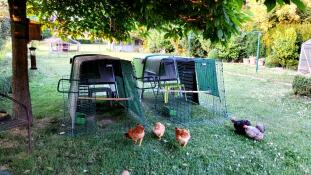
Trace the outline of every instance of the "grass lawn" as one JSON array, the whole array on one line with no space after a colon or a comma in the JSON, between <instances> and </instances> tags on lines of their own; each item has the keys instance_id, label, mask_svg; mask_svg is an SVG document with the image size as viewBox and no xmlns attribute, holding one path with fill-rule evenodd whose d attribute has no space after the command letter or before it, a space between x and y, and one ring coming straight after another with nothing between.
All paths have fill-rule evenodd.
<instances>
[{"instance_id":1,"label":"grass lawn","mask_svg":"<svg viewBox=\"0 0 311 175\"><path fill-rule=\"evenodd\" d=\"M64 75L68 75L70 70L69 58L74 54L51 54L39 46L37 63L38 71L30 71L30 81L33 110L35 118L34 131L34 151L29 156L26 152L25 138L18 131L0 133L0 169L7 169L14 174L120 174L124 169L128 169L132 174L311 174L311 100L294 96L291 89L291 82L296 72L276 69L262 68L256 74L254 66L248 66L240 64L224 64L224 75L226 91L226 97L229 113L239 118L249 118L253 123L260 122L266 123L267 129L265 139L261 142L257 142L235 134L231 123L227 121L220 125L190 126L192 138L187 148L180 148L175 142L173 124L168 123L167 133L162 141L155 140L148 131L141 147L134 145L123 137L124 128L112 125L113 129L107 130L98 130L96 134L75 136L59 135L60 129L58 120L63 114L63 106L62 95L56 92L57 81ZM138 54L132 53L115 53L109 52L105 54L129 59ZM91 52L92 46L85 49L83 53Z\"/></svg>"}]
</instances>

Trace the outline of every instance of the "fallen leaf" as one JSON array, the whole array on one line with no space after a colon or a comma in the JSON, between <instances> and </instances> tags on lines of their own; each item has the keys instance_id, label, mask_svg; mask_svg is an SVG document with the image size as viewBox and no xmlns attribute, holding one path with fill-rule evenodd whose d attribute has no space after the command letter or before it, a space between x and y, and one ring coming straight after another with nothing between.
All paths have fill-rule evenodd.
<instances>
[{"instance_id":1,"label":"fallen leaf","mask_svg":"<svg viewBox=\"0 0 311 175\"><path fill-rule=\"evenodd\" d=\"M181 164L186 167L189 165L185 163Z\"/></svg>"},{"instance_id":2,"label":"fallen leaf","mask_svg":"<svg viewBox=\"0 0 311 175\"><path fill-rule=\"evenodd\" d=\"M53 167L47 167L47 170L52 171L54 170Z\"/></svg>"}]
</instances>

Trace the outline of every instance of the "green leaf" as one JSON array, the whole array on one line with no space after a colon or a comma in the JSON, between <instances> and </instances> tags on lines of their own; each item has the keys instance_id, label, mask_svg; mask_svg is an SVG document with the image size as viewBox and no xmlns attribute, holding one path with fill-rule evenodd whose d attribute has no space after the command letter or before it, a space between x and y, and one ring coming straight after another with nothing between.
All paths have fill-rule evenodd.
<instances>
[{"instance_id":1,"label":"green leaf","mask_svg":"<svg viewBox=\"0 0 311 175\"><path fill-rule=\"evenodd\" d=\"M223 32L220 28L217 32L217 35L219 39L222 39L223 35Z\"/></svg>"},{"instance_id":2,"label":"green leaf","mask_svg":"<svg viewBox=\"0 0 311 175\"><path fill-rule=\"evenodd\" d=\"M271 11L276 5L276 0L265 0L264 4L266 5L268 11Z\"/></svg>"},{"instance_id":3,"label":"green leaf","mask_svg":"<svg viewBox=\"0 0 311 175\"><path fill-rule=\"evenodd\" d=\"M285 4L290 4L291 1L289 0L283 0Z\"/></svg>"},{"instance_id":4,"label":"green leaf","mask_svg":"<svg viewBox=\"0 0 311 175\"><path fill-rule=\"evenodd\" d=\"M300 0L292 0L292 1L296 6L297 4L297 6L299 9L304 11L305 9L306 11L306 5Z\"/></svg>"},{"instance_id":5,"label":"green leaf","mask_svg":"<svg viewBox=\"0 0 311 175\"><path fill-rule=\"evenodd\" d=\"M47 170L51 171L55 170L51 167L47 167L46 166Z\"/></svg>"},{"instance_id":6,"label":"green leaf","mask_svg":"<svg viewBox=\"0 0 311 175\"><path fill-rule=\"evenodd\" d=\"M172 35L171 33L167 33L164 35L164 39L170 38Z\"/></svg>"}]
</instances>

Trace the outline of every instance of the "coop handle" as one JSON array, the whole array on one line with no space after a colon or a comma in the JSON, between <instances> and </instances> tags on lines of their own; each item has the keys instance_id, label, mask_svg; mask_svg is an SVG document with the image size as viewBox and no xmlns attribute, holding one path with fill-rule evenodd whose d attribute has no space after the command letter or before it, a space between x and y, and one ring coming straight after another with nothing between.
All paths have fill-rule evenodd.
<instances>
[{"instance_id":1,"label":"coop handle","mask_svg":"<svg viewBox=\"0 0 311 175\"><path fill-rule=\"evenodd\" d=\"M208 90L209 91L194 91L180 90L159 90L162 92L175 92L179 93L177 92L184 93L205 93L209 94L212 92Z\"/></svg>"},{"instance_id":2,"label":"coop handle","mask_svg":"<svg viewBox=\"0 0 311 175\"><path fill-rule=\"evenodd\" d=\"M99 98L91 97L78 97L78 99L85 100L95 100L110 101L125 101L132 100L131 96L130 98L103 98L97 97Z\"/></svg>"},{"instance_id":3,"label":"coop handle","mask_svg":"<svg viewBox=\"0 0 311 175\"><path fill-rule=\"evenodd\" d=\"M79 81L81 80L67 79L61 79L58 81L57 90L59 93L79 93L77 92L73 92L69 90L65 91L67 90L62 90L61 91L60 86L63 81L67 81L71 83L74 81L80 82Z\"/></svg>"}]
</instances>

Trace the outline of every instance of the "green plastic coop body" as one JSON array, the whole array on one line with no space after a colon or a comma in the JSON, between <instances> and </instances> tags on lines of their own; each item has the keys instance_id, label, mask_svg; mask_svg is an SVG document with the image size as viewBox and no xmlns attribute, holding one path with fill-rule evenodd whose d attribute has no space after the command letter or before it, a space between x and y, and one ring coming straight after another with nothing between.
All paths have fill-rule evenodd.
<instances>
[{"instance_id":1,"label":"green plastic coop body","mask_svg":"<svg viewBox=\"0 0 311 175\"><path fill-rule=\"evenodd\" d=\"M225 97L225 92L223 76L223 66L222 62L214 59L202 58L190 58L168 55L147 55L146 57L140 58L134 58L132 62L135 72L135 76L137 79L140 91L140 97L145 111L152 110L156 112L160 116L165 117L173 122L182 123L196 123L209 122L214 123L227 117L227 113Z\"/></svg>"},{"instance_id":2,"label":"green plastic coop body","mask_svg":"<svg viewBox=\"0 0 311 175\"><path fill-rule=\"evenodd\" d=\"M111 105L111 108L116 108L123 107L127 110L131 117L141 123L144 123L144 116L140 102L136 85L136 80L133 75L134 73L132 65L130 61L124 60L114 57L103 55L89 54L91 55L80 55L74 56L71 60L71 70L70 77L65 79L61 79L58 86L59 91L68 94L65 101L71 121L71 126L73 130L77 124L81 123L80 121L76 121L78 116L82 114L86 116L86 118L95 118L98 110L96 104L98 100L106 100L112 102L117 102L119 106L112 105L106 102L105 105Z\"/></svg>"}]
</instances>

